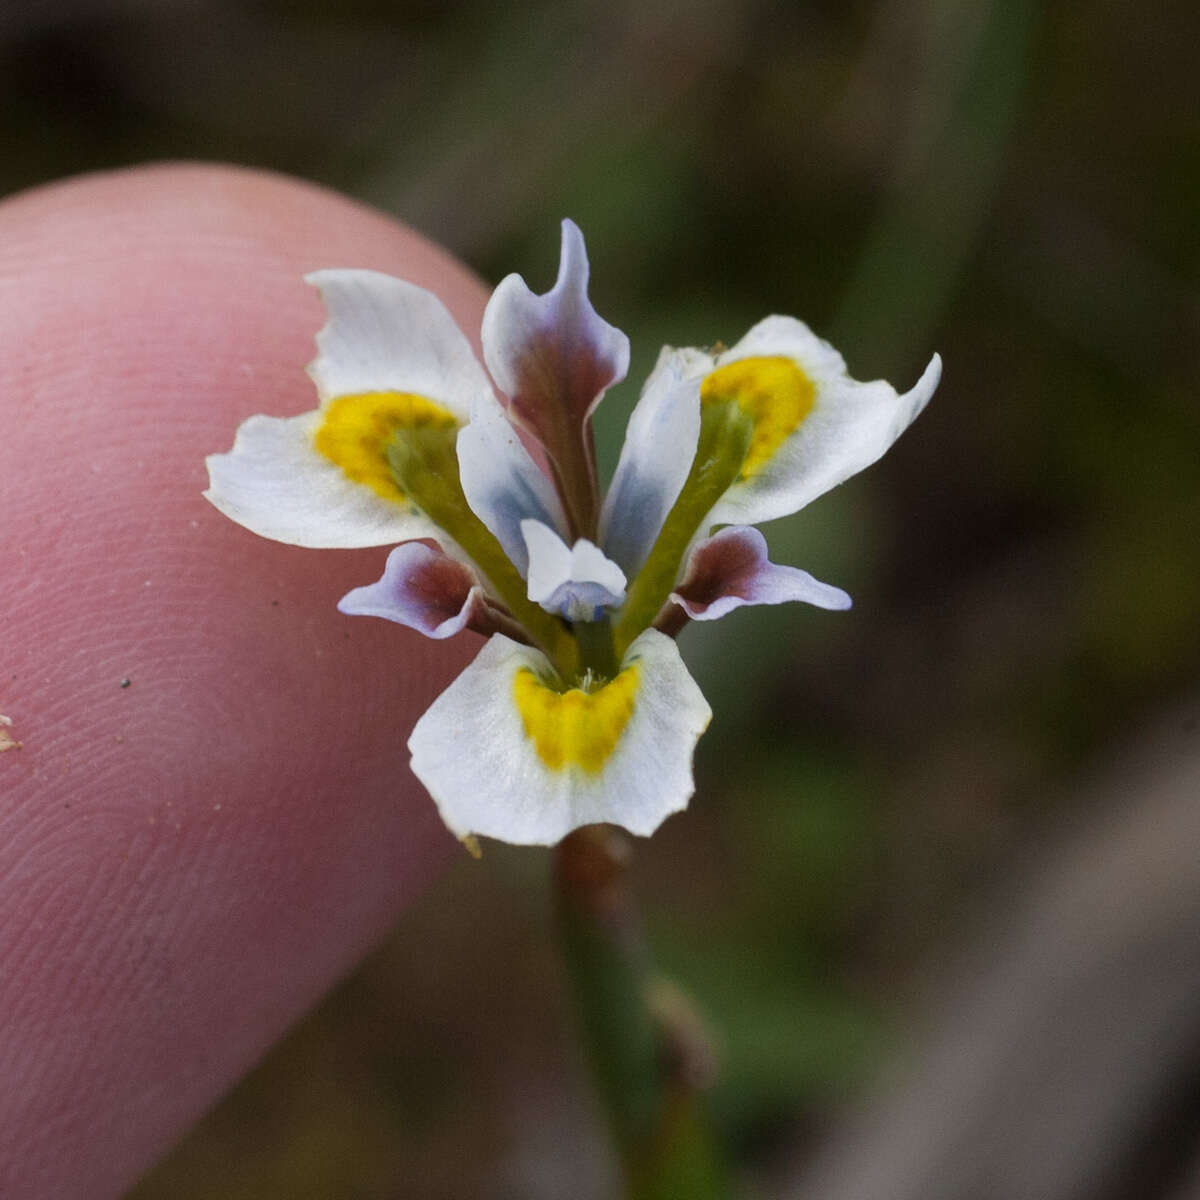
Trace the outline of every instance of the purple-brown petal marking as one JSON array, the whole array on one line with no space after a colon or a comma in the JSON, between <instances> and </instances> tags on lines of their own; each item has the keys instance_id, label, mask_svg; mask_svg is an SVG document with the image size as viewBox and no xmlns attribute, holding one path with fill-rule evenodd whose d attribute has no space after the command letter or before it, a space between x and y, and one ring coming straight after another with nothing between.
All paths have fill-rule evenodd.
<instances>
[{"instance_id":1,"label":"purple-brown petal marking","mask_svg":"<svg viewBox=\"0 0 1200 1200\"><path fill-rule=\"evenodd\" d=\"M801 601L828 609L850 608L852 598L840 589L823 583L798 568L773 564L768 560L765 537L755 528L733 525L697 545L690 556L684 579L669 598L691 618L697 620L714 620L741 606L751 604L773 604Z\"/></svg>"},{"instance_id":2,"label":"purple-brown petal marking","mask_svg":"<svg viewBox=\"0 0 1200 1200\"><path fill-rule=\"evenodd\" d=\"M389 555L383 576L376 583L352 590L338 604L339 611L351 615L377 616L405 625L435 639L447 638L468 627L483 633L495 632L497 626L477 577L467 565L422 542L414 541L397 546Z\"/></svg>"},{"instance_id":3,"label":"purple-brown petal marking","mask_svg":"<svg viewBox=\"0 0 1200 1200\"><path fill-rule=\"evenodd\" d=\"M544 447L556 483L564 500L573 536L595 537L597 498L594 456L587 420L607 388L624 377L629 365L628 337L599 317L586 295L589 269L583 235L570 220L563 222L560 266L555 286L542 296L532 292L518 274L506 277L496 289L485 312L482 330L484 358L497 386L508 397L510 417L530 431Z\"/></svg>"}]
</instances>

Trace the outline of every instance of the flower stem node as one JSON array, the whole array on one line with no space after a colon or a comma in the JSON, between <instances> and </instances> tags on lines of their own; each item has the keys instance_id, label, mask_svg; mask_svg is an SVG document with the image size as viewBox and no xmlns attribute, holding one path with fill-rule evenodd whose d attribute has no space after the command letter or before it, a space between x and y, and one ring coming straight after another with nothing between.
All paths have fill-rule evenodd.
<instances>
[{"instance_id":1,"label":"flower stem node","mask_svg":"<svg viewBox=\"0 0 1200 1200\"><path fill-rule=\"evenodd\" d=\"M208 499L227 516L264 537L310 547L393 546L381 580L350 591L338 605L346 614L382 617L441 640L468 628L491 639L417 723L409 742L413 766L450 829L471 849L478 834L518 843L552 844L579 827L604 821L644 836L690 800L693 750L712 715L670 637L689 620L711 621L743 605L801 601L828 609L848 608L850 597L796 568L771 564L756 523L792 513L880 457L923 408L940 379L937 355L909 393L851 379L839 354L793 317L769 316L727 350L664 349L643 388L607 492L597 471L591 420L604 394L629 368L629 339L597 314L587 295L589 265L582 233L564 220L559 274L551 291L536 295L517 274L500 282L481 324L484 368L438 298L412 284L368 270L324 270L307 277L320 291L328 315L309 371L319 392L317 409L295 417L252 416L240 426L231 452L210 456Z\"/></svg>"}]
</instances>

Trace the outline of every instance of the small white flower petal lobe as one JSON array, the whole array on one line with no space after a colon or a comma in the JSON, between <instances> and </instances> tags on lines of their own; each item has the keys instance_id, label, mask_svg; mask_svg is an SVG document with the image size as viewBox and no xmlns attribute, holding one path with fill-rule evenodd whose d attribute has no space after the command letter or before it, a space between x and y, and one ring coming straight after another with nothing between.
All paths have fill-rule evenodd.
<instances>
[{"instance_id":1,"label":"small white flower petal lobe","mask_svg":"<svg viewBox=\"0 0 1200 1200\"><path fill-rule=\"evenodd\" d=\"M790 316L772 315L759 321L733 346L719 354L715 360L717 365L752 357L765 357L781 355L795 359L814 378L838 378L846 375L847 369L843 356L829 343L812 331L804 322Z\"/></svg>"},{"instance_id":2,"label":"small white flower petal lobe","mask_svg":"<svg viewBox=\"0 0 1200 1200\"><path fill-rule=\"evenodd\" d=\"M848 609L853 601L842 589L821 582L801 569L771 563L768 559L765 537L755 528L732 526L724 529L696 546L690 556L684 578L669 598L695 620L715 620L744 605L775 604L798 601L833 610Z\"/></svg>"},{"instance_id":3,"label":"small white flower petal lobe","mask_svg":"<svg viewBox=\"0 0 1200 1200\"><path fill-rule=\"evenodd\" d=\"M460 431L456 445L461 483L467 502L477 517L488 527L520 574L526 575L528 559L525 541L521 533L521 521L528 519L540 521L555 529L565 528L565 519L560 500L552 484L531 456L495 399L490 396L477 404L468 425Z\"/></svg>"},{"instance_id":4,"label":"small white flower petal lobe","mask_svg":"<svg viewBox=\"0 0 1200 1200\"><path fill-rule=\"evenodd\" d=\"M389 555L383 576L376 583L354 589L339 601L337 608L345 614L380 617L413 628L433 639L448 638L469 627L483 632L489 626L488 607L483 590L473 571L465 564L430 546L414 541L396 547Z\"/></svg>"},{"instance_id":5,"label":"small white flower petal lobe","mask_svg":"<svg viewBox=\"0 0 1200 1200\"><path fill-rule=\"evenodd\" d=\"M413 770L432 796L445 823L456 836L483 835L518 844L552 845L578 826L609 821L643 837L653 832L669 814L684 809L694 790L691 756L712 712L684 666L672 639L650 629L630 645L617 678L589 693L574 689L560 694L546 684L550 668L542 653L497 635L419 720L409 741Z\"/></svg>"},{"instance_id":6,"label":"small white flower petal lobe","mask_svg":"<svg viewBox=\"0 0 1200 1200\"><path fill-rule=\"evenodd\" d=\"M555 531L537 520L523 520L520 528L528 550L528 598L547 610L573 621L595 621L602 610L620 605L625 599L626 578L621 568L588 539L579 539L570 548Z\"/></svg>"},{"instance_id":7,"label":"small white flower petal lobe","mask_svg":"<svg viewBox=\"0 0 1200 1200\"><path fill-rule=\"evenodd\" d=\"M788 515L878 460L917 416L937 386L942 363L936 354L915 386L902 396L886 381L858 382L849 377L842 356L797 319L773 315L758 323L734 346L717 357L701 386L703 397L710 387L719 391L727 378L754 412L756 435L743 477L733 484L707 517L706 528L719 524L751 524Z\"/></svg>"},{"instance_id":8,"label":"small white flower petal lobe","mask_svg":"<svg viewBox=\"0 0 1200 1200\"><path fill-rule=\"evenodd\" d=\"M319 290L329 318L316 337L318 355L308 368L323 402L345 395L390 391L421 396L436 401L464 423L479 395L492 395L488 380L470 345L440 300L430 291L372 270L321 270L305 278Z\"/></svg>"},{"instance_id":9,"label":"small white flower petal lobe","mask_svg":"<svg viewBox=\"0 0 1200 1200\"><path fill-rule=\"evenodd\" d=\"M580 428L607 388L624 377L629 367L629 343L626 335L600 318L587 296L589 266L582 233L572 221L563 220L559 274L552 290L540 296L532 292L519 275L513 274L502 280L491 297L483 318L482 338L485 360L497 386L508 396L514 415L549 447L555 439L548 434L547 426L561 420Z\"/></svg>"},{"instance_id":10,"label":"small white flower petal lobe","mask_svg":"<svg viewBox=\"0 0 1200 1200\"><path fill-rule=\"evenodd\" d=\"M542 522L527 518L520 523L520 530L527 547L528 561L527 582L530 599L537 603L555 590L563 580L569 578L571 566L571 550L559 535Z\"/></svg>"},{"instance_id":11,"label":"small white flower petal lobe","mask_svg":"<svg viewBox=\"0 0 1200 1200\"><path fill-rule=\"evenodd\" d=\"M624 444L600 518L600 541L606 553L621 565L629 578L635 575L644 562L689 473L696 450L700 427L699 379L695 370L688 371L689 359L678 352L664 351L648 379L628 424Z\"/></svg>"},{"instance_id":12,"label":"small white flower petal lobe","mask_svg":"<svg viewBox=\"0 0 1200 1200\"><path fill-rule=\"evenodd\" d=\"M253 416L241 424L230 452L207 457L210 485L203 495L228 517L259 535L290 544L316 548L359 548L436 535L433 524L410 504L385 498L372 489L351 480L340 467L315 449L314 438L323 416L317 411L290 418Z\"/></svg>"}]
</instances>

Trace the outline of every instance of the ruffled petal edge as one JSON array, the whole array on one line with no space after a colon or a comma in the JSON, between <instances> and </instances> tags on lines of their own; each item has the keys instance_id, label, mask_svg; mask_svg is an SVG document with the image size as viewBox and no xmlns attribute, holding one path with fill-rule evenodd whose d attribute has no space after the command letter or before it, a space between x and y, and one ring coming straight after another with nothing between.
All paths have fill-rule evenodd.
<instances>
[{"instance_id":1,"label":"ruffled petal edge","mask_svg":"<svg viewBox=\"0 0 1200 1200\"><path fill-rule=\"evenodd\" d=\"M421 287L373 270L338 269L313 272L305 279L319 290L328 319L316 336L318 355L307 367L323 403L340 396L389 391L419 395L439 403L464 423L481 396L491 396L490 384L470 344L438 297Z\"/></svg>"},{"instance_id":2,"label":"ruffled petal edge","mask_svg":"<svg viewBox=\"0 0 1200 1200\"><path fill-rule=\"evenodd\" d=\"M543 654L500 635L494 638L419 720L409 741L413 770L431 794L446 825L460 838L478 834L517 844L552 845L578 826L600 822L615 823L640 836L650 835L668 815L684 809L693 792L692 758L695 744L709 723L712 712L683 664L673 640L649 629L630 646L621 667L636 669L637 688L629 718L600 772L591 773L576 765L547 767L526 728L515 700L515 680L522 669L546 679L550 668Z\"/></svg>"},{"instance_id":3,"label":"ruffled petal edge","mask_svg":"<svg viewBox=\"0 0 1200 1200\"><path fill-rule=\"evenodd\" d=\"M349 479L341 468L315 450L314 437L322 418L319 410L288 418L253 415L239 426L232 451L207 457L210 485L203 495L227 517L265 538L311 548L360 548L437 535L437 528L413 505L386 500L370 489Z\"/></svg>"}]
</instances>

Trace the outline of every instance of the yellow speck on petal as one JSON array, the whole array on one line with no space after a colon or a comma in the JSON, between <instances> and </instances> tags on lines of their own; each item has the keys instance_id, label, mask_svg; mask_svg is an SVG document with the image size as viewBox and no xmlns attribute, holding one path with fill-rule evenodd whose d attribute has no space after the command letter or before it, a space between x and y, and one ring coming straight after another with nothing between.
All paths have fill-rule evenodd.
<instances>
[{"instance_id":1,"label":"yellow speck on petal","mask_svg":"<svg viewBox=\"0 0 1200 1200\"><path fill-rule=\"evenodd\" d=\"M701 387L701 402L734 401L754 422L752 441L741 471L741 479L750 478L764 468L784 442L799 426L812 410L815 400L815 385L793 359L783 356L758 356L738 360L716 369L703 380Z\"/></svg>"},{"instance_id":2,"label":"yellow speck on petal","mask_svg":"<svg viewBox=\"0 0 1200 1200\"><path fill-rule=\"evenodd\" d=\"M635 663L621 671L614 679L591 693L576 687L561 693L547 686L528 668L519 669L514 679L514 696L526 734L533 742L541 761L554 771L574 765L591 775L598 774L614 750L634 710L639 681L639 668Z\"/></svg>"},{"instance_id":3,"label":"yellow speck on petal","mask_svg":"<svg viewBox=\"0 0 1200 1200\"><path fill-rule=\"evenodd\" d=\"M353 481L368 486L384 499L402 501L406 498L396 482L387 457L387 447L398 430L429 427L454 428L458 423L453 414L443 406L423 396L396 392L373 392L337 397L324 411L323 420L314 437L315 449L333 462Z\"/></svg>"}]
</instances>

